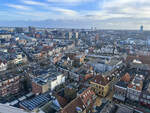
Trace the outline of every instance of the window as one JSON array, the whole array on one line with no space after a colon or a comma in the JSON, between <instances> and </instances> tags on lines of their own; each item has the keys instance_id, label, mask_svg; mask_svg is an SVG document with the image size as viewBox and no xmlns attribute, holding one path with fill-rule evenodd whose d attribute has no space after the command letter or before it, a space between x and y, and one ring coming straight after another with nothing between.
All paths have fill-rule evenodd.
<instances>
[{"instance_id":1,"label":"window","mask_svg":"<svg viewBox=\"0 0 150 113\"><path fill-rule=\"evenodd\" d=\"M101 86L99 86L99 89L101 89Z\"/></svg>"},{"instance_id":2,"label":"window","mask_svg":"<svg viewBox=\"0 0 150 113\"><path fill-rule=\"evenodd\" d=\"M101 92L99 92L99 95L101 95Z\"/></svg>"}]
</instances>

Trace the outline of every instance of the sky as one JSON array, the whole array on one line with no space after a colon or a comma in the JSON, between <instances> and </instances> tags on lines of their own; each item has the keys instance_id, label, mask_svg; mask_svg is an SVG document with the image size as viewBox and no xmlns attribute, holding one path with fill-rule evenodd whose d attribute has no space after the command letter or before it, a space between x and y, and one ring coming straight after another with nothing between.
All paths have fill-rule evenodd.
<instances>
[{"instance_id":1,"label":"sky","mask_svg":"<svg viewBox=\"0 0 150 113\"><path fill-rule=\"evenodd\" d=\"M149 22L150 16L150 0L0 0L0 26L24 26L33 25L43 27L66 27L85 28L96 27L99 29L140 29L140 26L143 25L145 29L150 30L150 26Z\"/></svg>"}]
</instances>

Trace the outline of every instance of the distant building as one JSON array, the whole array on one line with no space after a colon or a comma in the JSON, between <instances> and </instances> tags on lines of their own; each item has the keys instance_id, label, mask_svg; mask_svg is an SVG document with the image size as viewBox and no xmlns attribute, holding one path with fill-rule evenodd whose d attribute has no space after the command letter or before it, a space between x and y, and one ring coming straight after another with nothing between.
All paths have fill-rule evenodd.
<instances>
[{"instance_id":1,"label":"distant building","mask_svg":"<svg viewBox=\"0 0 150 113\"><path fill-rule=\"evenodd\" d=\"M15 30L16 33L23 33L24 32L22 27L16 27Z\"/></svg>"},{"instance_id":2,"label":"distant building","mask_svg":"<svg viewBox=\"0 0 150 113\"><path fill-rule=\"evenodd\" d=\"M83 54L75 56L74 63L78 65L79 64L85 63L84 62L85 56L86 55Z\"/></svg>"},{"instance_id":3,"label":"distant building","mask_svg":"<svg viewBox=\"0 0 150 113\"><path fill-rule=\"evenodd\" d=\"M67 38L71 39L73 35L72 32L69 32L69 37Z\"/></svg>"},{"instance_id":4,"label":"distant building","mask_svg":"<svg viewBox=\"0 0 150 113\"><path fill-rule=\"evenodd\" d=\"M76 39L80 38L79 37L79 33L77 32L74 34L76 35Z\"/></svg>"},{"instance_id":5,"label":"distant building","mask_svg":"<svg viewBox=\"0 0 150 113\"><path fill-rule=\"evenodd\" d=\"M36 30L34 27L29 26L28 30L29 28L29 33L34 34Z\"/></svg>"},{"instance_id":6,"label":"distant building","mask_svg":"<svg viewBox=\"0 0 150 113\"><path fill-rule=\"evenodd\" d=\"M0 33L0 39L9 39L13 36L9 33L8 34L6 33Z\"/></svg>"},{"instance_id":7,"label":"distant building","mask_svg":"<svg viewBox=\"0 0 150 113\"><path fill-rule=\"evenodd\" d=\"M143 32L143 27L144 29L143 24L142 26L141 24L140 31Z\"/></svg>"},{"instance_id":8,"label":"distant building","mask_svg":"<svg viewBox=\"0 0 150 113\"><path fill-rule=\"evenodd\" d=\"M1 61L0 59L0 71L3 71L7 69L7 62L5 61Z\"/></svg>"},{"instance_id":9,"label":"distant building","mask_svg":"<svg viewBox=\"0 0 150 113\"><path fill-rule=\"evenodd\" d=\"M79 37L79 33L77 32L73 32L72 35L73 40L74 39L78 39Z\"/></svg>"}]
</instances>

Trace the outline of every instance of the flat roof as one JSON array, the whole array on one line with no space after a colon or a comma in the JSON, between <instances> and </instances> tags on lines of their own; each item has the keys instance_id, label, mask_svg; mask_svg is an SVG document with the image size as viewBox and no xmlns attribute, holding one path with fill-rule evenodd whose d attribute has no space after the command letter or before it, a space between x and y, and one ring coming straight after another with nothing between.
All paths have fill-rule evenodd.
<instances>
[{"instance_id":1,"label":"flat roof","mask_svg":"<svg viewBox=\"0 0 150 113\"><path fill-rule=\"evenodd\" d=\"M29 113L21 109L10 106L4 104L0 104L0 113Z\"/></svg>"},{"instance_id":2,"label":"flat roof","mask_svg":"<svg viewBox=\"0 0 150 113\"><path fill-rule=\"evenodd\" d=\"M20 103L20 107L21 106L26 109L30 111L34 110L34 109L39 107L52 99L51 98L49 95L50 94L42 94L44 95L40 95L33 98L29 100L26 100Z\"/></svg>"},{"instance_id":3,"label":"flat roof","mask_svg":"<svg viewBox=\"0 0 150 113\"><path fill-rule=\"evenodd\" d=\"M123 81L118 81L120 82L117 82L116 86L123 87L123 88L127 88L128 84L127 83Z\"/></svg>"}]
</instances>

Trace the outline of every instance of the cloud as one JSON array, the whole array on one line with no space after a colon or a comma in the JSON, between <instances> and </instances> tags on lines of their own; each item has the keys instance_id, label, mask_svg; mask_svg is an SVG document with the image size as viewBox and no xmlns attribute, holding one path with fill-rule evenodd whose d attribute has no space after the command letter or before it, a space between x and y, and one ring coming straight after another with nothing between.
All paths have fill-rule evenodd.
<instances>
[{"instance_id":1,"label":"cloud","mask_svg":"<svg viewBox=\"0 0 150 113\"><path fill-rule=\"evenodd\" d=\"M36 5L43 6L47 6L47 4L46 3L40 2L29 0L22 0L23 3L29 5Z\"/></svg>"},{"instance_id":2,"label":"cloud","mask_svg":"<svg viewBox=\"0 0 150 113\"><path fill-rule=\"evenodd\" d=\"M118 14L118 19L121 15L123 17L121 18L129 17L134 19L135 18L150 18L150 14L149 9L150 11L149 4L150 6L150 1L146 0L113 0L109 1L105 0L105 1L102 6L102 11L105 12L105 15L110 15L110 17L115 18L117 17ZM116 16L114 16L115 14Z\"/></svg>"},{"instance_id":3,"label":"cloud","mask_svg":"<svg viewBox=\"0 0 150 113\"><path fill-rule=\"evenodd\" d=\"M19 0L22 1L17 3L23 4L25 5L11 4L7 4L8 7L19 9L14 15L17 14L17 20L20 16L21 19L42 20L46 19L59 20L66 20L64 21L70 20L75 21L75 20L79 21L79 25L82 22L92 25L91 22L95 25L100 25L97 23L101 23L102 26L113 27L113 25L117 28L119 28L119 26L126 27L130 26L131 29L133 25L134 26L137 26L136 27L142 24L147 24L147 27L150 17L150 0L45 0L41 1L31 0ZM3 14L2 11L0 15L4 15L4 12ZM102 24L103 21L106 24ZM89 6L92 5L92 8ZM71 24L71 23L72 22L68 23ZM93 7L94 4L94 9Z\"/></svg>"},{"instance_id":4,"label":"cloud","mask_svg":"<svg viewBox=\"0 0 150 113\"><path fill-rule=\"evenodd\" d=\"M27 6L22 5L10 4L6 4L7 6L13 8L23 10L31 10L31 8Z\"/></svg>"},{"instance_id":5,"label":"cloud","mask_svg":"<svg viewBox=\"0 0 150 113\"><path fill-rule=\"evenodd\" d=\"M54 4L58 6L74 6L83 5L85 3L95 2L95 4L97 0L47 0L48 2ZM98 1L99 1L100 0L98 0Z\"/></svg>"},{"instance_id":6,"label":"cloud","mask_svg":"<svg viewBox=\"0 0 150 113\"><path fill-rule=\"evenodd\" d=\"M56 7L52 7L54 8L50 8L54 11L56 11L62 13L66 15L74 16L77 15L77 12L73 10L61 8Z\"/></svg>"},{"instance_id":7,"label":"cloud","mask_svg":"<svg viewBox=\"0 0 150 113\"><path fill-rule=\"evenodd\" d=\"M48 2L52 2L59 3L57 2L62 3L77 3L90 2L95 0L47 0Z\"/></svg>"},{"instance_id":8,"label":"cloud","mask_svg":"<svg viewBox=\"0 0 150 113\"><path fill-rule=\"evenodd\" d=\"M49 12L53 12L52 11L58 12L62 14L70 16L74 16L77 15L77 12L73 10L63 8L57 7L51 7L50 5L43 2L40 2L28 0L22 0L24 4L30 5L43 6L45 6L43 8L47 10L47 13ZM46 13L46 12L39 13L42 14L40 16ZM75 2L76 1L72 0L73 1ZM64 0L66 1L68 0ZM39 12L38 10L37 12Z\"/></svg>"}]
</instances>

